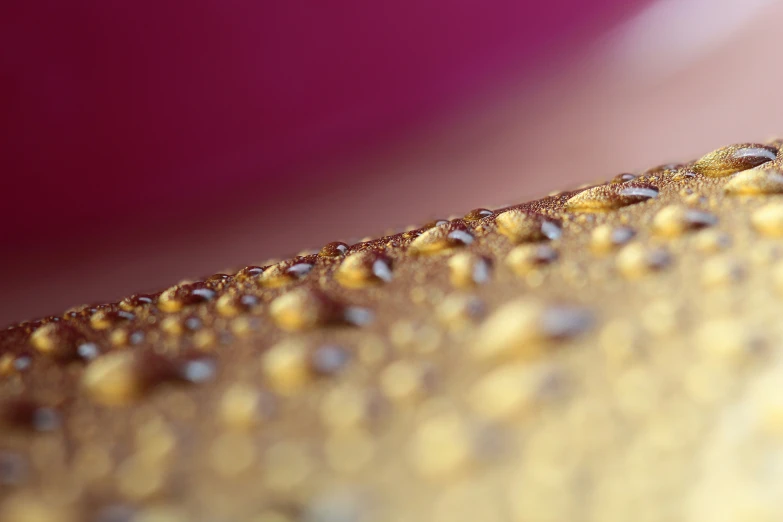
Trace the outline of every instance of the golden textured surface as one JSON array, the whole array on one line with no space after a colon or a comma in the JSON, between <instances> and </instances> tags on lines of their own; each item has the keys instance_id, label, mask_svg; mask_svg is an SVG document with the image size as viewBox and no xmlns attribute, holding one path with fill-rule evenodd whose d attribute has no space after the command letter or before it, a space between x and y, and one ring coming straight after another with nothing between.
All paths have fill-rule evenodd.
<instances>
[{"instance_id":1,"label":"golden textured surface","mask_svg":"<svg viewBox=\"0 0 783 522\"><path fill-rule=\"evenodd\" d=\"M325 522L770 521L783 519L783 320L783 187L776 142L725 147L690 163L658 167L638 175L621 174L610 182L503 209L477 209L464 216L359 244L331 243L314 254L180 284L154 295L136 295L114 304L74 308L63 315L11 326L0 337L0 522Z\"/></svg>"}]
</instances>

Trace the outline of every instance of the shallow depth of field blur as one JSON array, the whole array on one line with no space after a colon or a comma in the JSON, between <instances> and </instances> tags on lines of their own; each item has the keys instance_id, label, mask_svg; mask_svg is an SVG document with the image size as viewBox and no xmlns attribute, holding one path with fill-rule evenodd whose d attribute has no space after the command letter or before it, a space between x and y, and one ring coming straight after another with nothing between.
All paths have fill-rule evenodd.
<instances>
[{"instance_id":1,"label":"shallow depth of field blur","mask_svg":"<svg viewBox=\"0 0 783 522\"><path fill-rule=\"evenodd\" d=\"M18 13L4 20L0 62L6 72L0 105L8 104L0 130L5 158L0 158L2 252L0 256L0 324L61 312L74 305L116 300L129 293L157 290L182 280L292 255L337 239L348 241L471 210L524 201L550 192L675 160L686 160L732 142L760 141L783 135L782 71L776 64L782 43L782 0L651 0L620 3L602 13L579 13L534 35L536 47L514 36L514 22L525 28L522 18L505 22L509 37L478 46L458 40L463 33L485 43L491 35L476 31L463 1L459 18L450 19L450 2L422 2L433 9L397 16L399 43L372 46L374 17L342 13L333 19L362 28L334 48L341 53L394 48L394 56L369 53L344 74L324 63L304 64L317 69L307 82L285 86L285 98L302 111L289 116L250 111L257 84L273 89L280 78L265 78L271 71L254 71L256 84L235 85L246 78L235 69L253 62L253 49L243 48L242 34L254 34L252 18L236 29L220 16L205 17L211 31L242 50L239 58L209 56L209 42L182 68L144 68L148 77L118 76L122 84L101 83L100 70L154 60L156 50L144 45L148 22L155 26L156 9L111 14L136 20L120 26L140 32L106 36L127 42L116 57L101 53L100 32L76 35L63 48L93 56L79 71L68 70L56 38L32 48L24 23L40 22L39 32L68 33L56 20L74 13ZM345 110L332 110L315 130L297 133L319 102L318 76L327 74L331 94L345 96ZM279 28L268 42L285 42L286 24L297 22L272 7L262 13L264 26ZM193 76L202 59L220 64L220 74L205 83L171 82L176 75ZM309 52L267 46L260 63L300 59ZM486 15L475 23L489 23L509 6L492 1L472 3ZM416 77L374 82L361 74L393 73L396 69L421 75L421 98ZM187 43L174 37L155 43L187 57ZM212 93L217 97L230 93L236 98L211 106L189 101ZM417 16L454 23L443 46L443 27L429 28ZM311 44L329 47L340 26ZM164 154L179 145L191 162ZM353 89L356 83L385 89L382 94ZM90 25L89 6L77 17L86 28ZM67 88L71 86L100 86L94 92ZM155 99L157 88L178 88ZM414 56L419 71L404 69ZM204 124L211 121L232 123L228 128Z\"/></svg>"}]
</instances>

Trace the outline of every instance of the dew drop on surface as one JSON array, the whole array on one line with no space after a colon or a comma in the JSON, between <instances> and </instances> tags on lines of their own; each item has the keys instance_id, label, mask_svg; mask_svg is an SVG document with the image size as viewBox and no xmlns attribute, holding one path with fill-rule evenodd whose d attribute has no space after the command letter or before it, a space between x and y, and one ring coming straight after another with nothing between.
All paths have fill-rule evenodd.
<instances>
[{"instance_id":1,"label":"dew drop on surface","mask_svg":"<svg viewBox=\"0 0 783 522\"><path fill-rule=\"evenodd\" d=\"M215 306L217 313L225 317L232 317L251 310L259 305L259 300L256 296L249 294L244 294L226 293L217 299Z\"/></svg>"},{"instance_id":2,"label":"dew drop on surface","mask_svg":"<svg viewBox=\"0 0 783 522\"><path fill-rule=\"evenodd\" d=\"M547 244L534 244L532 245L518 245L510 251L505 260L506 265L519 275L525 275L534 269L545 266L557 260L558 254L556 250Z\"/></svg>"},{"instance_id":3,"label":"dew drop on surface","mask_svg":"<svg viewBox=\"0 0 783 522\"><path fill-rule=\"evenodd\" d=\"M693 171L708 177L722 177L753 168L776 159L777 149L768 145L749 143L745 143L721 148L707 154L695 162L692 167Z\"/></svg>"},{"instance_id":4,"label":"dew drop on surface","mask_svg":"<svg viewBox=\"0 0 783 522\"><path fill-rule=\"evenodd\" d=\"M473 254L469 252L461 252L451 257L448 262L450 270L450 280L456 287L467 288L477 285L483 284L489 281L491 274L491 264L489 260L484 257Z\"/></svg>"},{"instance_id":5,"label":"dew drop on surface","mask_svg":"<svg viewBox=\"0 0 783 522\"><path fill-rule=\"evenodd\" d=\"M119 304L120 308L126 311L132 311L140 308L147 307L153 305L155 301L155 297L153 296L142 294L137 294L126 298L122 300Z\"/></svg>"},{"instance_id":6,"label":"dew drop on surface","mask_svg":"<svg viewBox=\"0 0 783 522\"><path fill-rule=\"evenodd\" d=\"M453 248L462 247L470 244L474 241L474 237L461 223L448 223L431 228L427 230L411 242L408 250L413 254L435 254L447 251Z\"/></svg>"},{"instance_id":7,"label":"dew drop on surface","mask_svg":"<svg viewBox=\"0 0 783 522\"><path fill-rule=\"evenodd\" d=\"M636 233L632 228L625 226L613 226L606 223L595 228L591 235L591 245L593 249L598 252L607 252L612 250L631 241L635 237Z\"/></svg>"},{"instance_id":8,"label":"dew drop on surface","mask_svg":"<svg viewBox=\"0 0 783 522\"><path fill-rule=\"evenodd\" d=\"M319 251L318 255L321 257L342 257L346 255L350 246L345 243L341 242L331 242L326 245Z\"/></svg>"},{"instance_id":9,"label":"dew drop on surface","mask_svg":"<svg viewBox=\"0 0 783 522\"><path fill-rule=\"evenodd\" d=\"M254 280L258 278L264 271L264 269L258 266L248 266L238 271L235 276L235 280L241 282L246 282Z\"/></svg>"},{"instance_id":10,"label":"dew drop on surface","mask_svg":"<svg viewBox=\"0 0 783 522\"><path fill-rule=\"evenodd\" d=\"M346 306L343 312L343 318L346 323L356 326L364 326L373 322L375 317L374 313L370 309L357 306Z\"/></svg>"},{"instance_id":11,"label":"dew drop on surface","mask_svg":"<svg viewBox=\"0 0 783 522\"><path fill-rule=\"evenodd\" d=\"M318 347L313 352L311 356L311 364L313 372L318 375L327 376L333 375L342 371L351 359L350 353L342 346L329 344Z\"/></svg>"},{"instance_id":12,"label":"dew drop on surface","mask_svg":"<svg viewBox=\"0 0 783 522\"><path fill-rule=\"evenodd\" d=\"M201 384L213 380L216 375L216 362L210 358L195 358L197 359L186 360L182 362L179 368L179 374L184 381L195 384Z\"/></svg>"},{"instance_id":13,"label":"dew drop on surface","mask_svg":"<svg viewBox=\"0 0 783 522\"><path fill-rule=\"evenodd\" d=\"M571 211L590 212L601 212L618 209L627 206L644 202L657 197L659 192L657 188L651 185L633 182L603 185L589 188L570 198L566 203L566 208Z\"/></svg>"},{"instance_id":14,"label":"dew drop on surface","mask_svg":"<svg viewBox=\"0 0 783 522\"><path fill-rule=\"evenodd\" d=\"M90 316L90 323L93 328L97 330L103 330L122 323L135 319L134 314L126 310L98 310Z\"/></svg>"},{"instance_id":15,"label":"dew drop on surface","mask_svg":"<svg viewBox=\"0 0 783 522\"><path fill-rule=\"evenodd\" d=\"M727 194L736 195L755 195L778 194L783 193L783 170L775 166L769 168L759 167L751 169L738 173L731 177L724 186L724 190Z\"/></svg>"},{"instance_id":16,"label":"dew drop on surface","mask_svg":"<svg viewBox=\"0 0 783 522\"><path fill-rule=\"evenodd\" d=\"M285 286L302 279L310 273L314 267L313 263L299 259L295 259L281 262L268 268L260 275L259 280L264 286L275 288Z\"/></svg>"},{"instance_id":17,"label":"dew drop on surface","mask_svg":"<svg viewBox=\"0 0 783 522\"><path fill-rule=\"evenodd\" d=\"M496 216L495 221L499 232L514 243L520 243L541 241L549 238L543 229L545 221L538 215L518 209L510 209Z\"/></svg>"},{"instance_id":18,"label":"dew drop on surface","mask_svg":"<svg viewBox=\"0 0 783 522\"><path fill-rule=\"evenodd\" d=\"M772 237L779 237L783 236L783 203L778 202L768 204L754 211L751 217L751 222L754 228L761 234Z\"/></svg>"},{"instance_id":19,"label":"dew drop on surface","mask_svg":"<svg viewBox=\"0 0 783 522\"><path fill-rule=\"evenodd\" d=\"M381 252L370 250L360 250L345 257L337 269L335 273L337 279L343 286L354 287L361 287L373 284L390 282L393 278L391 263L390 259L386 255Z\"/></svg>"},{"instance_id":20,"label":"dew drop on surface","mask_svg":"<svg viewBox=\"0 0 783 522\"><path fill-rule=\"evenodd\" d=\"M719 219L713 214L705 211L674 205L669 205L657 212L653 219L652 227L654 232L660 235L673 237L678 236L687 232L704 228L715 225Z\"/></svg>"},{"instance_id":21,"label":"dew drop on surface","mask_svg":"<svg viewBox=\"0 0 783 522\"><path fill-rule=\"evenodd\" d=\"M100 351L96 343L90 342L86 342L88 343L83 343L78 346L77 350L79 357L85 360L90 360L94 359L100 355Z\"/></svg>"},{"instance_id":22,"label":"dew drop on surface","mask_svg":"<svg viewBox=\"0 0 783 522\"><path fill-rule=\"evenodd\" d=\"M158 307L165 312L176 312L181 310L185 307L200 304L212 300L215 296L217 292L200 282L174 286L163 292L158 299Z\"/></svg>"},{"instance_id":23,"label":"dew drop on surface","mask_svg":"<svg viewBox=\"0 0 783 522\"><path fill-rule=\"evenodd\" d=\"M75 328L67 324L56 322L52 322L39 327L30 335L30 342L36 350L57 360L66 361L78 358L77 348L84 340L83 335Z\"/></svg>"},{"instance_id":24,"label":"dew drop on surface","mask_svg":"<svg viewBox=\"0 0 783 522\"><path fill-rule=\"evenodd\" d=\"M615 176L611 179L610 183L614 184L623 183L636 179L638 177L634 174L630 173L623 173Z\"/></svg>"},{"instance_id":25,"label":"dew drop on surface","mask_svg":"<svg viewBox=\"0 0 783 522\"><path fill-rule=\"evenodd\" d=\"M289 331L308 330L327 323L335 317L339 307L322 293L306 288L298 288L279 296L272 301L269 308L270 314L278 326Z\"/></svg>"},{"instance_id":26,"label":"dew drop on surface","mask_svg":"<svg viewBox=\"0 0 783 522\"><path fill-rule=\"evenodd\" d=\"M636 243L625 246L618 254L616 261L618 268L622 274L629 278L636 278L652 272L660 271L670 265L672 261L671 254L666 250L660 247L649 247Z\"/></svg>"},{"instance_id":27,"label":"dew drop on surface","mask_svg":"<svg viewBox=\"0 0 783 522\"><path fill-rule=\"evenodd\" d=\"M51 432L57 430L61 424L61 417L59 412L54 408L42 405L34 401L26 399L13 399L0 403L0 424L13 428L38 432Z\"/></svg>"},{"instance_id":28,"label":"dew drop on surface","mask_svg":"<svg viewBox=\"0 0 783 522\"><path fill-rule=\"evenodd\" d=\"M493 211L483 208L478 208L471 211L465 215L463 219L468 222L473 221L477 221L489 217L493 215Z\"/></svg>"}]
</instances>

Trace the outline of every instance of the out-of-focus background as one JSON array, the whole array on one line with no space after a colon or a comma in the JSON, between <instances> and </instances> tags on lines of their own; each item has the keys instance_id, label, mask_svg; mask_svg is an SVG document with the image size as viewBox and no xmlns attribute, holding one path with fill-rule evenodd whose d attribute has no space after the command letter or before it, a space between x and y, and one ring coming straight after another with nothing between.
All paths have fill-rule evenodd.
<instances>
[{"instance_id":1,"label":"out-of-focus background","mask_svg":"<svg viewBox=\"0 0 783 522\"><path fill-rule=\"evenodd\" d=\"M783 135L783 103L779 102L783 71L776 65L782 41L783 2L779 0L499 1L396 1L393 7L348 0L340 2L191 2L174 6L166 3L19 2L0 17L0 273L0 324L58 312L75 304L115 300L131 292L160 289L183 279L286 256L339 239L347 241L475 208L522 201L562 188L673 160L688 159L728 143L761 140Z\"/></svg>"}]
</instances>

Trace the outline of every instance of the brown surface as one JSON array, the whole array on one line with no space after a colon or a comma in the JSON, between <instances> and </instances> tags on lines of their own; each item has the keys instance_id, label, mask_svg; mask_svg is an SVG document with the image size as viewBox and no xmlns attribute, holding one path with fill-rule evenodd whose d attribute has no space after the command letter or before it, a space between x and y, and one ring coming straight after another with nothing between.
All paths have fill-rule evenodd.
<instances>
[{"instance_id":1,"label":"brown surface","mask_svg":"<svg viewBox=\"0 0 783 522\"><path fill-rule=\"evenodd\" d=\"M779 347L782 336L777 303L783 277L783 173L774 158L779 142L766 146L747 144L727 148L681 167L667 167L518 206L481 213L341 248L337 245L272 265L176 286L163 292L17 326L3 333L1 350L0 520L52 522L109 519L109 513L135 513L133 520L330 521L673 520L772 520L782 515L778 496L783 476L774 464L780 453Z\"/></svg>"}]
</instances>

